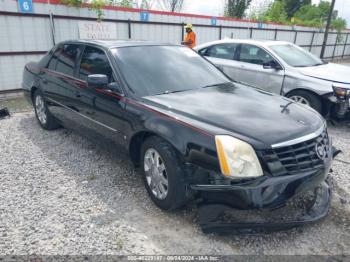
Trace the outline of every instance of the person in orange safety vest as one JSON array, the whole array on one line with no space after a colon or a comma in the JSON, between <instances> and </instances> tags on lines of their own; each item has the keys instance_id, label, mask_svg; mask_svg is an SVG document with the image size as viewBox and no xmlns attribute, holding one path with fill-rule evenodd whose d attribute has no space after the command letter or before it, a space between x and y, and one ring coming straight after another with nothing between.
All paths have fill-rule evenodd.
<instances>
[{"instance_id":1,"label":"person in orange safety vest","mask_svg":"<svg viewBox=\"0 0 350 262\"><path fill-rule=\"evenodd\" d=\"M193 31L192 28L192 24L187 24L185 27L187 33L184 40L181 44L184 45L189 46L187 47L194 48L196 45L196 35Z\"/></svg>"}]
</instances>

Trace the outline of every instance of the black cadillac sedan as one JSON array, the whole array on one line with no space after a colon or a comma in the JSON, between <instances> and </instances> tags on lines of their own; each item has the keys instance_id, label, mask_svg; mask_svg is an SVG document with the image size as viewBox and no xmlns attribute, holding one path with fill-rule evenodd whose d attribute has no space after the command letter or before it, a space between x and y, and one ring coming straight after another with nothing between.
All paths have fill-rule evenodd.
<instances>
[{"instance_id":1,"label":"black cadillac sedan","mask_svg":"<svg viewBox=\"0 0 350 262\"><path fill-rule=\"evenodd\" d=\"M79 41L65 41L57 45L37 63L31 62L25 66L22 85L28 98L33 104L38 122L43 129L50 130L63 126L77 131L98 141L108 139L112 145L126 150L135 166L141 170L146 189L154 203L162 209L169 210L181 207L190 199L196 199L203 209L201 226L209 232L211 228L220 226L225 230L230 227L245 227L244 223L230 223L222 224L215 222L223 207L238 209L278 208L284 205L291 199L304 192L315 190L316 200L311 213L286 224L290 226L313 221L326 215L329 207L330 195L326 180L330 169L333 153L325 122L321 116L313 110L286 98L234 82L208 61L187 47L176 45L137 41ZM286 221L267 224L272 227L279 227ZM247 227L253 227L257 224L249 223Z\"/></svg>"}]
</instances>

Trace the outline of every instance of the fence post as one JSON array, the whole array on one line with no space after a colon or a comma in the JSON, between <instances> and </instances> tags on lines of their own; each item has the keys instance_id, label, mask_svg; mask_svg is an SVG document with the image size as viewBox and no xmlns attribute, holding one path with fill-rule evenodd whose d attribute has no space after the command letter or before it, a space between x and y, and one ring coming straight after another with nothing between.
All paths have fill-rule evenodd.
<instances>
[{"instance_id":1,"label":"fence post","mask_svg":"<svg viewBox=\"0 0 350 262\"><path fill-rule=\"evenodd\" d=\"M278 30L279 29L275 28L274 40L277 40L277 36Z\"/></svg>"},{"instance_id":2,"label":"fence post","mask_svg":"<svg viewBox=\"0 0 350 262\"><path fill-rule=\"evenodd\" d=\"M128 38L131 39L131 21L132 20L128 19Z\"/></svg>"},{"instance_id":3,"label":"fence post","mask_svg":"<svg viewBox=\"0 0 350 262\"><path fill-rule=\"evenodd\" d=\"M326 49L328 38L329 29L331 24L332 16L334 8L335 2L335 0L332 0L331 4L331 8L330 8L327 20L326 28L325 30L323 42L320 57L323 58L324 58L324 54Z\"/></svg>"},{"instance_id":4,"label":"fence post","mask_svg":"<svg viewBox=\"0 0 350 262\"><path fill-rule=\"evenodd\" d=\"M298 31L295 31L294 42L295 45L297 40Z\"/></svg>"},{"instance_id":5,"label":"fence post","mask_svg":"<svg viewBox=\"0 0 350 262\"><path fill-rule=\"evenodd\" d=\"M310 53L311 52L313 45L314 38L315 34L315 30L312 35L311 43L309 49Z\"/></svg>"},{"instance_id":6,"label":"fence post","mask_svg":"<svg viewBox=\"0 0 350 262\"><path fill-rule=\"evenodd\" d=\"M342 54L342 58L344 58L344 56L347 44L348 40L349 33L347 33L346 38L344 45L343 51Z\"/></svg>"},{"instance_id":7,"label":"fence post","mask_svg":"<svg viewBox=\"0 0 350 262\"><path fill-rule=\"evenodd\" d=\"M333 61L335 53L336 47L337 47L338 37L338 32L336 36L336 41L334 45L334 48L332 54L332 61Z\"/></svg>"},{"instance_id":8,"label":"fence post","mask_svg":"<svg viewBox=\"0 0 350 262\"><path fill-rule=\"evenodd\" d=\"M180 41L182 42L184 38L184 29L185 23L183 22L181 26L182 27L181 30L181 36Z\"/></svg>"},{"instance_id":9,"label":"fence post","mask_svg":"<svg viewBox=\"0 0 350 262\"><path fill-rule=\"evenodd\" d=\"M219 28L219 40L223 39L222 38L222 25L220 25Z\"/></svg>"},{"instance_id":10,"label":"fence post","mask_svg":"<svg viewBox=\"0 0 350 262\"><path fill-rule=\"evenodd\" d=\"M55 45L55 33L54 22L54 18L52 13L50 11L49 15L49 19L51 35L52 40L53 44L54 47Z\"/></svg>"},{"instance_id":11,"label":"fence post","mask_svg":"<svg viewBox=\"0 0 350 262\"><path fill-rule=\"evenodd\" d=\"M253 27L251 27L249 28L250 32L250 39L252 39L253 33Z\"/></svg>"}]
</instances>

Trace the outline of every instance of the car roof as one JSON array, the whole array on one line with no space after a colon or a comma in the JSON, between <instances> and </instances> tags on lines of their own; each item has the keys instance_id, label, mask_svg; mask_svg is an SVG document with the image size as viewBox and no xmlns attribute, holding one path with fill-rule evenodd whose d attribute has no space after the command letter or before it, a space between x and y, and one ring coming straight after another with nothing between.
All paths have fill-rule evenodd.
<instances>
[{"instance_id":1,"label":"car roof","mask_svg":"<svg viewBox=\"0 0 350 262\"><path fill-rule=\"evenodd\" d=\"M200 45L195 48L197 50L201 48L215 44L226 43L239 43L252 44L260 46L267 46L281 44L290 44L289 42L283 41L266 40L262 39L235 39L228 38L220 40L219 40L207 43Z\"/></svg>"},{"instance_id":2,"label":"car roof","mask_svg":"<svg viewBox=\"0 0 350 262\"><path fill-rule=\"evenodd\" d=\"M172 45L177 46L177 44L166 43L162 42L154 41L134 40L107 40L97 39L89 40L91 39L83 40L85 39L81 39L77 40L70 40L62 42L63 43L69 43L88 44L92 44L102 46L108 48L126 47L137 46L145 46L164 45Z\"/></svg>"}]
</instances>

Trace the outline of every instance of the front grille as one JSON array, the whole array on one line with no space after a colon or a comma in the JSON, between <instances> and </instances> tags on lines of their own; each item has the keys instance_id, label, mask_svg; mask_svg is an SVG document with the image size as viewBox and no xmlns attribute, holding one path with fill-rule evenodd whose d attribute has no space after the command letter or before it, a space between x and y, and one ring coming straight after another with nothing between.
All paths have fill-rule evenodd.
<instances>
[{"instance_id":1,"label":"front grille","mask_svg":"<svg viewBox=\"0 0 350 262\"><path fill-rule=\"evenodd\" d=\"M326 129L320 134L320 135L312 139L303 142L288 146L273 149L265 150L260 152L260 156L262 160L264 165L269 169L270 173L274 176L280 176L294 174L300 172L317 169L324 167L325 162L331 158L330 143L328 135Z\"/></svg>"}]
</instances>

